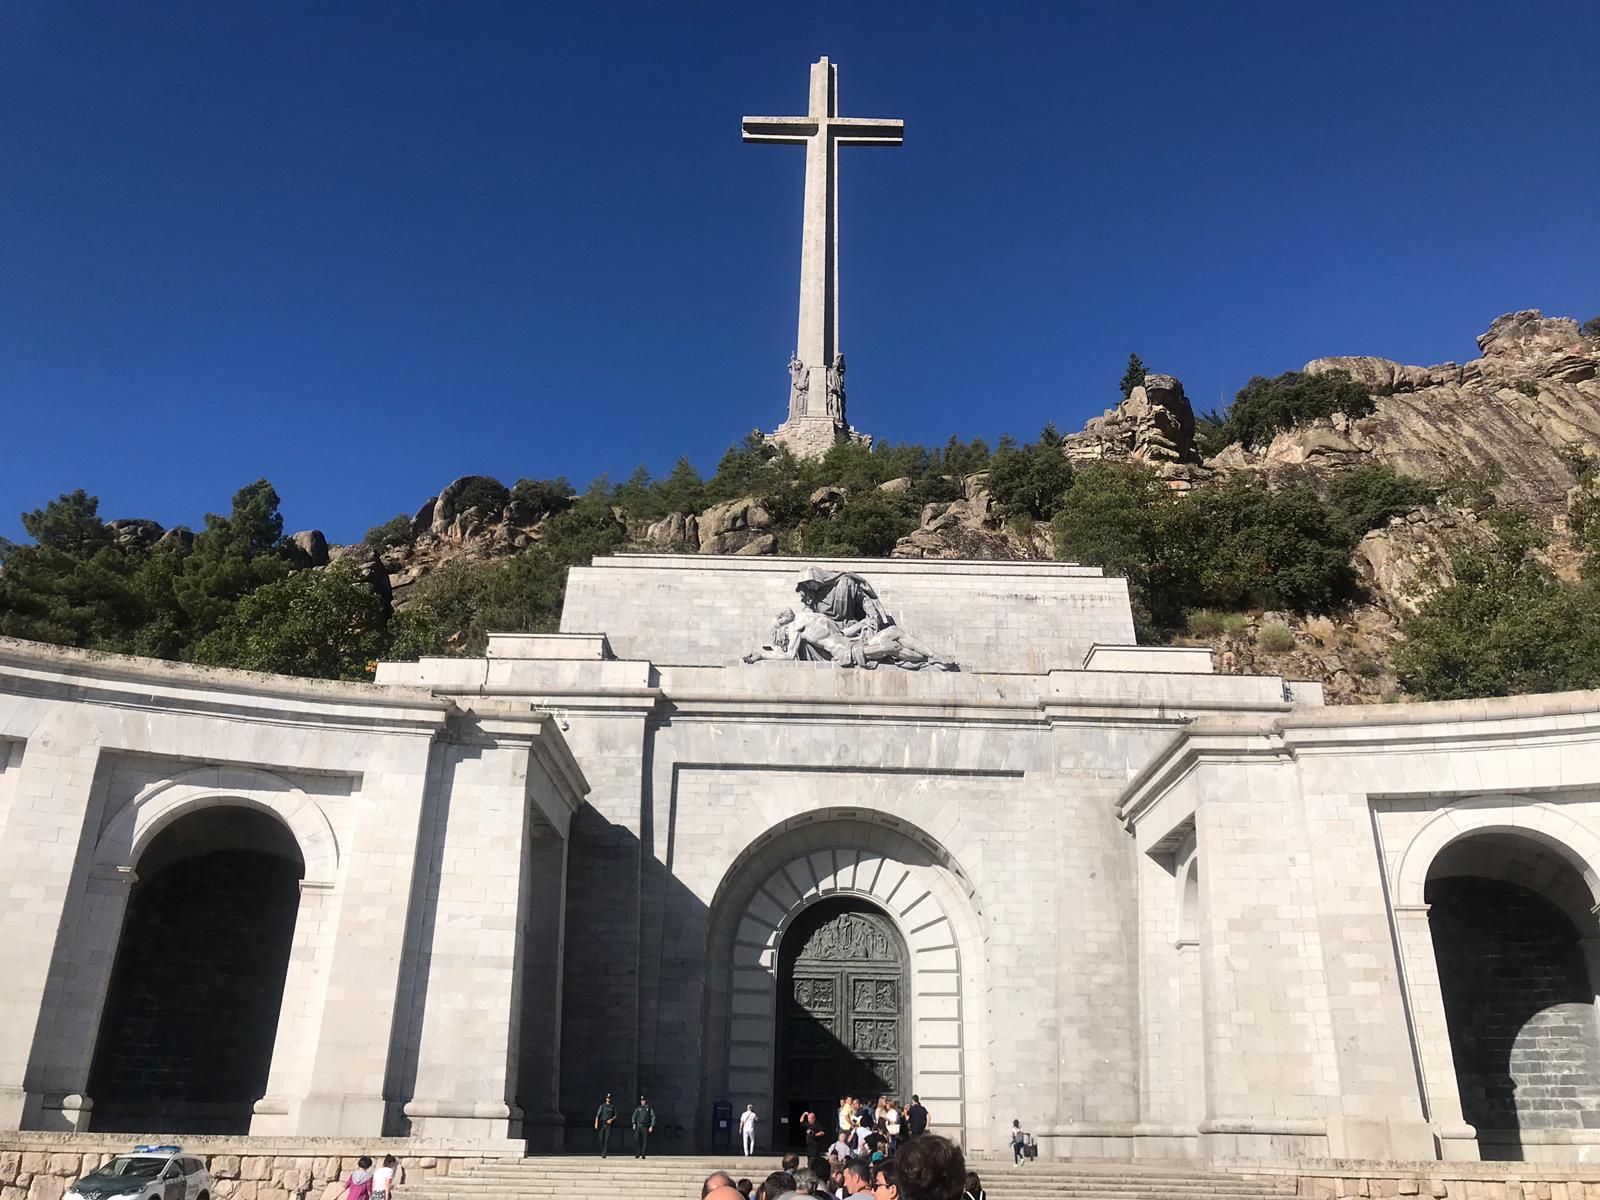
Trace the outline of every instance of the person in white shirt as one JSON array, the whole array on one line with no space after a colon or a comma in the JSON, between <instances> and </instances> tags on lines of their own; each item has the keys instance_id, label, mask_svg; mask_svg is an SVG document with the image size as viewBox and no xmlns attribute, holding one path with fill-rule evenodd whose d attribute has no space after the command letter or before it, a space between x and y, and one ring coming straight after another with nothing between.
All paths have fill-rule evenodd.
<instances>
[{"instance_id":1,"label":"person in white shirt","mask_svg":"<svg viewBox=\"0 0 1600 1200\"><path fill-rule=\"evenodd\" d=\"M748 1157L753 1155L755 1143L755 1129L757 1118L753 1105L747 1105L746 1109L739 1119L739 1125L742 1138L744 1155Z\"/></svg>"},{"instance_id":2,"label":"person in white shirt","mask_svg":"<svg viewBox=\"0 0 1600 1200\"><path fill-rule=\"evenodd\" d=\"M396 1158L391 1155L385 1157L382 1164L373 1171L372 1194L373 1200L387 1200L394 1195L394 1182L398 1166Z\"/></svg>"}]
</instances>

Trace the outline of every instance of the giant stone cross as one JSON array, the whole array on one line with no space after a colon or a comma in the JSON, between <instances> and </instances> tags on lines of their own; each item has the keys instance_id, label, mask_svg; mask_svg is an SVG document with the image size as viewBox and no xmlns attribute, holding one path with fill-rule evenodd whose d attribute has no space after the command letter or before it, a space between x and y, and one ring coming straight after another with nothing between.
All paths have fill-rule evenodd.
<instances>
[{"instance_id":1,"label":"giant stone cross","mask_svg":"<svg viewBox=\"0 0 1600 1200\"><path fill-rule=\"evenodd\" d=\"M903 120L850 118L838 116L837 66L824 57L811 66L808 114L804 116L743 118L742 127L744 141L805 145L806 151L804 210L797 346L790 366L791 384L788 418L772 438L803 457L822 454L840 438L852 435L844 414L843 361L839 350L838 197L838 148L845 145L899 146L903 140Z\"/></svg>"}]
</instances>

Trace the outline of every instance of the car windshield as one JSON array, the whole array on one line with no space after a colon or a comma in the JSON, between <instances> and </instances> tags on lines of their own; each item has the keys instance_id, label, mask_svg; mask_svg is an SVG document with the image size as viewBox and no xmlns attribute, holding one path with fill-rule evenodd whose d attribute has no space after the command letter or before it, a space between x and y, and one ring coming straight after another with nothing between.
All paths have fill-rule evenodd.
<instances>
[{"instance_id":1,"label":"car windshield","mask_svg":"<svg viewBox=\"0 0 1600 1200\"><path fill-rule=\"evenodd\" d=\"M162 1158L143 1156L120 1156L105 1166L97 1173L113 1176L126 1176L136 1178L157 1178L169 1160Z\"/></svg>"}]
</instances>

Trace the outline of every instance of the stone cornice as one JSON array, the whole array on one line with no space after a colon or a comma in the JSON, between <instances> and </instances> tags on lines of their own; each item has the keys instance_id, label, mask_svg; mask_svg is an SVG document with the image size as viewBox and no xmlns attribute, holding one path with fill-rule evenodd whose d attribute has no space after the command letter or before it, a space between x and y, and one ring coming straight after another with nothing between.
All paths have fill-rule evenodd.
<instances>
[{"instance_id":1,"label":"stone cornice","mask_svg":"<svg viewBox=\"0 0 1600 1200\"><path fill-rule=\"evenodd\" d=\"M269 723L371 729L433 734L443 727L455 707L452 701L421 687L398 687L303 678L204 666L44 644L0 637L0 691L117 707L242 719Z\"/></svg>"}]
</instances>

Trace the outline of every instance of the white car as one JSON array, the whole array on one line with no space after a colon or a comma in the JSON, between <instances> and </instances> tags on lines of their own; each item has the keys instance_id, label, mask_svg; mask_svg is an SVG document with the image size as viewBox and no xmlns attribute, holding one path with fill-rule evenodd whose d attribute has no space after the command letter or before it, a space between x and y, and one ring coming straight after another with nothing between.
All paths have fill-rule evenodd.
<instances>
[{"instance_id":1,"label":"white car","mask_svg":"<svg viewBox=\"0 0 1600 1200\"><path fill-rule=\"evenodd\" d=\"M212 1184L207 1168L198 1157L184 1154L181 1147L170 1145L140 1145L72 1183L62 1200L210 1200Z\"/></svg>"}]
</instances>

